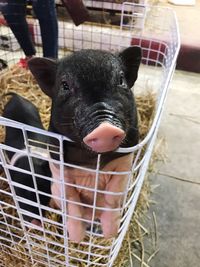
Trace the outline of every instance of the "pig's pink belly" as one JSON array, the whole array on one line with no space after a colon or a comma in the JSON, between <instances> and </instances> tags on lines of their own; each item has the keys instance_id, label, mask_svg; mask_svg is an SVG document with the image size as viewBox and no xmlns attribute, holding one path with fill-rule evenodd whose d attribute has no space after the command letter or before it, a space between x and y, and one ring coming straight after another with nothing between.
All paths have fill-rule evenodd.
<instances>
[{"instance_id":1,"label":"pig's pink belly","mask_svg":"<svg viewBox=\"0 0 200 267\"><path fill-rule=\"evenodd\" d=\"M95 194L94 190L95 188L95 184L96 174L90 172L72 168L67 168L67 166L64 170L64 176L65 182L73 185L66 185L65 190L67 199L72 201L76 199L75 194L78 194L80 199L81 203L91 205L91 207L94 203L94 198ZM107 184L111 178L111 175L100 174L98 178L98 183L97 190L105 190ZM61 194L61 185L55 182L52 186L52 194L57 197L54 201L60 209L61 207L61 202L57 199ZM105 207L105 197L104 199L105 194L101 193L97 193L96 197L96 201L94 206L97 207L96 211L99 215L98 207ZM51 169L53 176L56 181L60 176L59 169L55 165L51 165ZM85 208L86 216L88 218L88 214L92 212L92 207L90 208ZM91 187L92 191L89 190Z\"/></svg>"},{"instance_id":2,"label":"pig's pink belly","mask_svg":"<svg viewBox=\"0 0 200 267\"><path fill-rule=\"evenodd\" d=\"M95 216L98 217L102 214L102 209L98 209L98 207L105 207L106 205L105 197L105 193L96 192L96 197L94 200L95 194L95 192L93 191L88 190L88 188L95 189L95 181L96 177L90 173L84 173L84 175L81 173L77 173L75 179L75 184L79 186L84 186L86 189L77 188L80 197L81 203L93 206L95 207ZM97 190L104 191L106 190L106 187L111 178L111 175L100 174L98 178L98 183ZM84 210L84 218L89 219L91 219L93 211L93 207L85 207Z\"/></svg>"}]
</instances>

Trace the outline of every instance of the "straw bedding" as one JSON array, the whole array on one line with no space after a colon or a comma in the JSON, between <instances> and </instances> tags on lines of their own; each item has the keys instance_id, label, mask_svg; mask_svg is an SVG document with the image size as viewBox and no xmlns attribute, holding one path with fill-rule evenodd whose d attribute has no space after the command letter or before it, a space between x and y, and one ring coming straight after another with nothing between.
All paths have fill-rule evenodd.
<instances>
[{"instance_id":1,"label":"straw bedding","mask_svg":"<svg viewBox=\"0 0 200 267\"><path fill-rule=\"evenodd\" d=\"M1 90L0 93L0 113L1 115L8 97L2 97L4 93L12 92L16 92L34 103L38 107L44 127L47 129L49 124L51 102L49 98L42 93L29 71L14 66L9 69L1 72L0 79ZM144 261L144 257L143 236L147 234L148 232L139 221L143 220L145 212L149 206L151 187L147 178L140 195L135 214L131 222L119 254L114 264L115 267L119 267L132 266L135 260L141 262L141 266L149 266ZM136 101L138 109L138 113L140 129L140 135L142 139L146 135L151 124L155 106L155 95L149 91L136 97ZM30 266L30 258L22 253L26 251L24 247L25 241L23 238L23 230L17 232L17 236L21 236L21 241L19 238L18 249L21 253L21 257L24 260L18 258L20 253L12 249L12 245L6 252L0 250L0 267L2 262L3 266L7 267L12 266L20 267L25 266ZM53 241L63 243L62 238L56 236L57 233L62 233L62 230L52 224L48 224L44 226L55 233L54 236L47 235L49 242L48 248L57 249L51 242L53 237ZM102 258L96 259L96 262L103 263L104 261L103 256L107 253L106 249L99 251L93 251L94 253L98 253L102 255ZM101 238L97 238L92 242L109 246L109 242ZM8 203L12 203L12 199L1 193L0 200ZM9 187L7 183L0 180L0 188L9 191ZM60 220L60 218L54 214L48 213L47 217L54 221ZM16 209L8 208L3 212L15 215L16 217ZM4 132L1 127L0 132L0 142L4 142ZM17 223L20 230L19 222L13 219L9 223L13 225L17 225ZM41 264L34 264L34 267L41 267L46 266ZM62 256L55 255L56 259L63 260ZM79 245L72 245L81 250L84 249ZM84 258L84 254L80 252L80 259ZM35 230L31 230L33 233L42 234ZM83 262L76 266L85 266ZM64 252L59 246L59 253ZM0 212L0 223L3 218ZM44 249L41 249L42 254L45 254ZM52 251L51 257L54 256ZM35 251L39 249L35 247ZM139 253L135 253L136 249ZM16 231L13 227L13 232Z\"/></svg>"}]
</instances>

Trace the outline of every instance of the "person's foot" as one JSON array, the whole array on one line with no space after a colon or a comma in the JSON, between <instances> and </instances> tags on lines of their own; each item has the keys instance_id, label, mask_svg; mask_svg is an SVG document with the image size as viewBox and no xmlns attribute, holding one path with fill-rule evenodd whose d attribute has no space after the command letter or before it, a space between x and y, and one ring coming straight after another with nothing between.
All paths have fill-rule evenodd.
<instances>
[{"instance_id":1,"label":"person's foot","mask_svg":"<svg viewBox=\"0 0 200 267\"><path fill-rule=\"evenodd\" d=\"M27 65L28 60L32 58L34 56L27 56L29 57L22 58L19 60L18 65L19 67L23 68L28 69L28 63Z\"/></svg>"}]
</instances>

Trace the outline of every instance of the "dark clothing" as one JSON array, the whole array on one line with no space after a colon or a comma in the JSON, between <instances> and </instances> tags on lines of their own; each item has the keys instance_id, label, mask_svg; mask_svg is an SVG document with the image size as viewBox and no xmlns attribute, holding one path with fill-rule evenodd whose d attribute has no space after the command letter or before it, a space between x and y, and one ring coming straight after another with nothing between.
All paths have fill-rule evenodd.
<instances>
[{"instance_id":1,"label":"dark clothing","mask_svg":"<svg viewBox=\"0 0 200 267\"><path fill-rule=\"evenodd\" d=\"M55 5L55 0L32 0L32 4L34 12L36 16L39 21L41 31L41 35L43 48L43 57L58 58L58 27L56 10ZM29 30L28 24L26 20L26 8L27 0L7 0L7 4L2 6L1 10L6 20L8 25L11 29L16 38L25 54L28 57L36 54L36 52Z\"/></svg>"}]
</instances>

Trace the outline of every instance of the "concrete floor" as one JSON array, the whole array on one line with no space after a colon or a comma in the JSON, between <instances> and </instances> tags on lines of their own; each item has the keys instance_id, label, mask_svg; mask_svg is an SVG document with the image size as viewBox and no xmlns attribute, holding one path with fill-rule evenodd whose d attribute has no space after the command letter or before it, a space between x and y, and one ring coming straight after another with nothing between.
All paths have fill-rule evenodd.
<instances>
[{"instance_id":1,"label":"concrete floor","mask_svg":"<svg viewBox=\"0 0 200 267\"><path fill-rule=\"evenodd\" d=\"M200 75L196 73L179 71L176 71L172 82L170 88L159 132L160 135L165 137L167 144L167 158L166 162L157 164L158 174L150 177L152 184L156 184L160 185L152 196L158 204L151 206L149 213L150 217L155 212L157 222L158 238L158 245L159 251L149 264L149 266L156 267L196 267L200 266L200 214L199 210L200 196L200 171L199 167L200 161ZM167 5L174 9L177 15L180 31L182 47L183 48L179 56L179 60L181 64L181 68L189 70L193 69L199 73L200 71L200 37L198 30L200 23L200 0L196 0L196 6L178 6L167 4L165 0L162 5ZM187 49L183 49L186 45Z\"/></svg>"},{"instance_id":2,"label":"concrete floor","mask_svg":"<svg viewBox=\"0 0 200 267\"><path fill-rule=\"evenodd\" d=\"M167 158L166 163L161 163L157 164L158 174L150 177L151 183L160 185L155 191L152 197L158 204L151 206L150 213L155 212L157 223L159 252L152 260L150 266L155 267L187 267L200 266L200 214L199 210L200 196L200 169L199 171L200 158L200 75L198 74L180 71L176 71L173 80L171 84L159 133L159 135L164 136L166 140L168 148L166 152Z\"/></svg>"},{"instance_id":3,"label":"concrete floor","mask_svg":"<svg viewBox=\"0 0 200 267\"><path fill-rule=\"evenodd\" d=\"M182 5L175 5L171 4L166 0L158 0L157 5L166 6L173 9L177 16L178 25L179 25L181 44L181 48L177 62L177 68L181 70L190 71L200 73L200 36L199 32L200 22L200 0L195 0L196 4L192 6Z\"/></svg>"},{"instance_id":4,"label":"concrete floor","mask_svg":"<svg viewBox=\"0 0 200 267\"><path fill-rule=\"evenodd\" d=\"M196 33L198 30L198 26L200 26L200 15L199 17L200 11L200 0L196 0L196 1L195 5L190 6L184 5L176 5L168 3L167 0L161 0L157 3L161 5L167 6L175 11L179 25L181 38L181 43L187 45L189 45L200 46L200 35Z\"/></svg>"}]
</instances>

